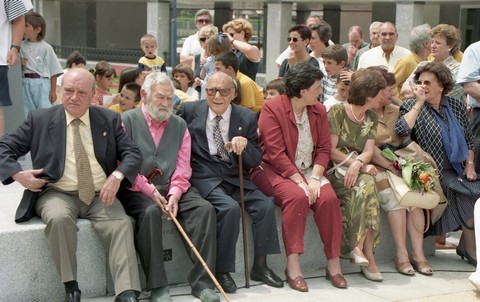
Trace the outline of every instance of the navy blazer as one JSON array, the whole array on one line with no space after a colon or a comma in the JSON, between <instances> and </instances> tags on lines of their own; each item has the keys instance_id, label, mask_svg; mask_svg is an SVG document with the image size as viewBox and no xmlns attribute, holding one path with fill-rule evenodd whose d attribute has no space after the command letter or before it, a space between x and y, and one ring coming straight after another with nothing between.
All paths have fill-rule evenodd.
<instances>
[{"instance_id":1,"label":"navy blazer","mask_svg":"<svg viewBox=\"0 0 480 302\"><path fill-rule=\"evenodd\" d=\"M14 182L12 175L23 170L18 162L18 158L30 152L32 160L33 169L45 169L41 177L47 179L51 182L56 182L62 177L65 165L66 149L66 117L63 105L45 109L41 109L30 112L27 118L15 131L0 138L0 179L4 185ZM134 142L128 138L122 126L120 115L110 110L95 106L90 106L89 112L95 156L107 177L115 170L122 172L125 176L124 182L127 186L131 186L140 168L142 161L141 152ZM28 212L32 210L35 201L32 197L28 204L18 206L29 207ZM34 213L22 213L26 215L22 221L30 219Z\"/></svg>"},{"instance_id":2,"label":"navy blazer","mask_svg":"<svg viewBox=\"0 0 480 302\"><path fill-rule=\"evenodd\" d=\"M204 100L199 101L182 103L177 113L180 116L187 122L192 142L192 152L191 163L192 171L191 184L196 187L204 198L216 187L223 181L227 181L229 183L239 187L239 179L238 160L236 155L232 152L230 156L231 163L229 164L220 160L215 156L210 155L206 131L206 125L208 114L208 103ZM241 136L247 138L248 142L246 147L242 156L243 164L244 188L252 190L257 188L249 179L249 170L260 165L261 159L261 149L258 143L257 126L257 117L254 112L246 108L232 104L231 116L228 136L230 141L234 136Z\"/></svg>"}]
</instances>

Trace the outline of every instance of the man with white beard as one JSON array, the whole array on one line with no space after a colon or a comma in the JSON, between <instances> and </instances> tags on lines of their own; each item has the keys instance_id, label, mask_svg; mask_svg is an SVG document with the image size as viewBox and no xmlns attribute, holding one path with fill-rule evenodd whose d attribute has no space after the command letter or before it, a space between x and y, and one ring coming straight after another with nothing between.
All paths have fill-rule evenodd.
<instances>
[{"instance_id":1,"label":"man with white beard","mask_svg":"<svg viewBox=\"0 0 480 302\"><path fill-rule=\"evenodd\" d=\"M162 226L162 211L170 211L178 220L210 269L214 272L216 244L216 215L213 206L201 197L196 188L191 186L189 181L192 171L190 166L191 140L185 121L176 115L172 115L174 90L173 83L166 74L154 72L147 76L141 90L142 99L144 103L141 107L125 112L122 116L127 134L139 147L143 155L141 171L130 190L126 189L118 194L127 214L136 219L135 242L146 278L146 289L152 292L151 302L172 302L169 293L168 283L163 261ZM188 280L192 288L192 295L205 302L216 302L220 300L214 290L214 285L201 263L186 246L194 265L188 276Z\"/></svg>"}]
</instances>

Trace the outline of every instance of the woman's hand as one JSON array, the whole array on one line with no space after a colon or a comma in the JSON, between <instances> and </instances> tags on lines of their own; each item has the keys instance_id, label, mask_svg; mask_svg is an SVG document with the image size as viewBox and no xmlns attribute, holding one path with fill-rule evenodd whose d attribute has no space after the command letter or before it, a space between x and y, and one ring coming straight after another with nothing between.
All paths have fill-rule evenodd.
<instances>
[{"instance_id":1,"label":"woman's hand","mask_svg":"<svg viewBox=\"0 0 480 302\"><path fill-rule=\"evenodd\" d=\"M311 205L315 202L316 198L315 194L314 193L310 187L306 182L303 181L297 184L297 185L304 190L305 194L307 197L309 205Z\"/></svg>"},{"instance_id":2,"label":"woman's hand","mask_svg":"<svg viewBox=\"0 0 480 302\"><path fill-rule=\"evenodd\" d=\"M314 197L312 202L309 204L311 205L316 202L316 200L320 197L321 191L321 181L317 180L313 178L310 178L308 182L308 185L313 196Z\"/></svg>"},{"instance_id":3,"label":"woman's hand","mask_svg":"<svg viewBox=\"0 0 480 302\"><path fill-rule=\"evenodd\" d=\"M415 97L416 101L416 103L419 103L421 107L425 101L425 92L423 86L424 85L419 85L415 84L415 85L411 82L410 81L410 86L413 93Z\"/></svg>"},{"instance_id":4,"label":"woman's hand","mask_svg":"<svg viewBox=\"0 0 480 302\"><path fill-rule=\"evenodd\" d=\"M360 172L368 174L372 176L376 176L378 174L378 170L377 169L374 165L369 164L365 164L360 170Z\"/></svg>"},{"instance_id":5,"label":"woman's hand","mask_svg":"<svg viewBox=\"0 0 480 302\"><path fill-rule=\"evenodd\" d=\"M355 160L348 168L346 173L344 177L344 187L347 189L351 189L355 184L357 180L362 164L359 160Z\"/></svg>"}]
</instances>

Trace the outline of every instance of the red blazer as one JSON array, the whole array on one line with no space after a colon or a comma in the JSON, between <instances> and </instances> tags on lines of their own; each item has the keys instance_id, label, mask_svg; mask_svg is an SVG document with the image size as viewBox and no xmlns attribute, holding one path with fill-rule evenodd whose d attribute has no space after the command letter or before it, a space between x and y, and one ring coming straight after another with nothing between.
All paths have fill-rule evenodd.
<instances>
[{"instance_id":1,"label":"red blazer","mask_svg":"<svg viewBox=\"0 0 480 302\"><path fill-rule=\"evenodd\" d=\"M282 95L265 103L262 109L258 123L260 134L260 142L262 146L262 167L270 183L273 186L296 173L301 173L295 164L295 155L298 143L298 131L292 106L291 101L287 95ZM318 164L327 167L330 159L331 145L330 133L326 110L323 104L319 103L312 106L307 106L307 110L314 146L314 150L312 156L314 164Z\"/></svg>"}]
</instances>

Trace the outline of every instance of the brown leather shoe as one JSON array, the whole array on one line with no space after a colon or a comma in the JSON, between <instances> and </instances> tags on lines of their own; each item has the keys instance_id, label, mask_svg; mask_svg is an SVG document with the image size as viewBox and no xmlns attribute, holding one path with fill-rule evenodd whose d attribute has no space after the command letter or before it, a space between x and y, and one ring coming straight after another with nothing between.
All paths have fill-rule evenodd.
<instances>
[{"instance_id":1,"label":"brown leather shoe","mask_svg":"<svg viewBox=\"0 0 480 302\"><path fill-rule=\"evenodd\" d=\"M336 274L335 276L331 276L330 272L329 271L327 267L326 270L326 279L331 281L331 283L334 287L344 289L348 288L347 287L347 282L345 278L340 274Z\"/></svg>"},{"instance_id":2,"label":"brown leather shoe","mask_svg":"<svg viewBox=\"0 0 480 302\"><path fill-rule=\"evenodd\" d=\"M306 282L302 276L298 276L293 279L290 278L287 272L287 270L285 270L286 281L292 289L302 292L308 292L308 286Z\"/></svg>"}]
</instances>

